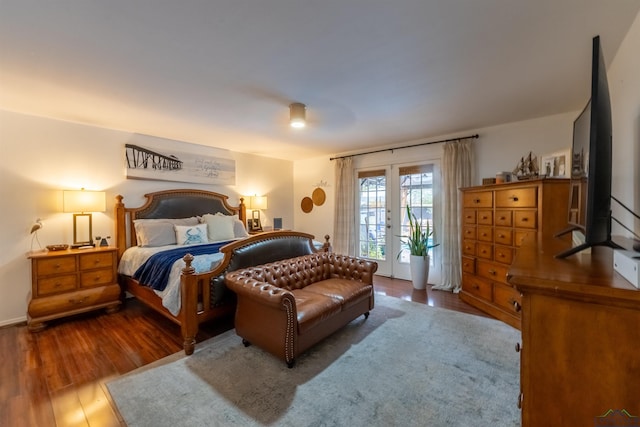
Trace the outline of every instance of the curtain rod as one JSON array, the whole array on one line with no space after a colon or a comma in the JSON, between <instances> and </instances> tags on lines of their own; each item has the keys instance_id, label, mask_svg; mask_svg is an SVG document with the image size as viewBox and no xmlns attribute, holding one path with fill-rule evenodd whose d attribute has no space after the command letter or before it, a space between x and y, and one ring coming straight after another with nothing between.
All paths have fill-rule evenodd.
<instances>
[{"instance_id":1,"label":"curtain rod","mask_svg":"<svg viewBox=\"0 0 640 427\"><path fill-rule=\"evenodd\" d=\"M382 149L354 154L342 156L332 157L329 160L341 159L351 157L382 152L387 151L392 151L400 149L410 148L419 146L456 141L466 139L475 139L480 138L478 134L468 136L453 138L435 141L421 143L391 148Z\"/></svg>"}]
</instances>

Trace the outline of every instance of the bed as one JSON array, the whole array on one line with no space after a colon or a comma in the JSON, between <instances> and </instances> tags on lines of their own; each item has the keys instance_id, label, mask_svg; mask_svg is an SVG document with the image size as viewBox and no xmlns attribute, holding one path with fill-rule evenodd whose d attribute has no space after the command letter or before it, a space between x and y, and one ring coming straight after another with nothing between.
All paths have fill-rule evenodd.
<instances>
[{"instance_id":1,"label":"bed","mask_svg":"<svg viewBox=\"0 0 640 427\"><path fill-rule=\"evenodd\" d=\"M235 312L235 295L224 286L224 273L237 269L323 250L329 250L328 235L323 243L315 242L311 234L289 231L275 231L250 236L246 231L246 210L242 197L238 206L228 204L228 196L209 191L184 189L161 191L145 195L146 201L142 206L133 208L126 207L121 196L117 195L115 204L116 232L115 240L118 250L118 275L121 288L180 326L185 354L189 355L194 351L197 332L201 323L230 316ZM198 240L195 232L206 230L212 239ZM148 267L152 259L160 258L158 266ZM233 236L229 230L229 222L233 228ZM172 242L171 237L181 241Z\"/></svg>"}]
</instances>

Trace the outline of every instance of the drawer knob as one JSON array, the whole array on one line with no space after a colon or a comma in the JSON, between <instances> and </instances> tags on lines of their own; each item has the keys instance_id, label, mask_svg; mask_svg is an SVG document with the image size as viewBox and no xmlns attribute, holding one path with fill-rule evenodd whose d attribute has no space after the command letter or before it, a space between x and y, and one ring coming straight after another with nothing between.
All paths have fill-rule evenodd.
<instances>
[{"instance_id":1,"label":"drawer knob","mask_svg":"<svg viewBox=\"0 0 640 427\"><path fill-rule=\"evenodd\" d=\"M87 297L83 297L85 298L77 299L69 299L69 303L77 305L80 304L84 303L87 299Z\"/></svg>"},{"instance_id":2,"label":"drawer knob","mask_svg":"<svg viewBox=\"0 0 640 427\"><path fill-rule=\"evenodd\" d=\"M480 203L480 199L477 198L472 201L477 204L478 203Z\"/></svg>"},{"instance_id":3,"label":"drawer knob","mask_svg":"<svg viewBox=\"0 0 640 427\"><path fill-rule=\"evenodd\" d=\"M515 346L515 351L519 353L520 352L522 348L520 343L516 343Z\"/></svg>"},{"instance_id":4,"label":"drawer knob","mask_svg":"<svg viewBox=\"0 0 640 427\"><path fill-rule=\"evenodd\" d=\"M519 200L517 196L512 196L508 198L514 202L517 202Z\"/></svg>"},{"instance_id":5,"label":"drawer knob","mask_svg":"<svg viewBox=\"0 0 640 427\"><path fill-rule=\"evenodd\" d=\"M502 215L499 219L503 221L506 220L506 217L503 216Z\"/></svg>"},{"instance_id":6,"label":"drawer knob","mask_svg":"<svg viewBox=\"0 0 640 427\"><path fill-rule=\"evenodd\" d=\"M523 399L523 395L521 392L518 397L518 400L517 405L518 409L522 409Z\"/></svg>"},{"instance_id":7,"label":"drawer knob","mask_svg":"<svg viewBox=\"0 0 640 427\"><path fill-rule=\"evenodd\" d=\"M481 289L480 288L478 284L474 284L472 287L473 289L477 290Z\"/></svg>"},{"instance_id":8,"label":"drawer knob","mask_svg":"<svg viewBox=\"0 0 640 427\"><path fill-rule=\"evenodd\" d=\"M492 275L496 275L497 271L493 269L490 269L489 268L488 273Z\"/></svg>"},{"instance_id":9,"label":"drawer knob","mask_svg":"<svg viewBox=\"0 0 640 427\"><path fill-rule=\"evenodd\" d=\"M516 312L520 312L521 310L521 304L516 301L513 302L514 311Z\"/></svg>"},{"instance_id":10,"label":"drawer knob","mask_svg":"<svg viewBox=\"0 0 640 427\"><path fill-rule=\"evenodd\" d=\"M529 219L527 217L523 217L521 221L523 222L527 222Z\"/></svg>"}]
</instances>

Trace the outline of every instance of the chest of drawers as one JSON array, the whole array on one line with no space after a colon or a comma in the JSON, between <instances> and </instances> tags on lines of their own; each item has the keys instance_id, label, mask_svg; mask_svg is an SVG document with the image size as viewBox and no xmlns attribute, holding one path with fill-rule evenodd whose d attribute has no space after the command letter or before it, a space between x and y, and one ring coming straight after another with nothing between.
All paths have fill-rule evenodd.
<instances>
[{"instance_id":1,"label":"chest of drawers","mask_svg":"<svg viewBox=\"0 0 640 427\"><path fill-rule=\"evenodd\" d=\"M34 253L30 254L32 277L32 288L27 313L29 331L39 331L46 327L46 322L58 318L103 308L110 312L117 311L121 303L120 296L121 292L117 280L117 248L101 248Z\"/></svg>"},{"instance_id":2,"label":"chest of drawers","mask_svg":"<svg viewBox=\"0 0 640 427\"><path fill-rule=\"evenodd\" d=\"M540 231L551 234L563 229L567 224L569 179L539 179L509 183L466 188L462 189L462 266L463 280L460 298L470 304L515 327L520 327L520 316L519 309L521 302L520 293L507 283L507 272L515 257L517 250L528 233Z\"/></svg>"}]
</instances>

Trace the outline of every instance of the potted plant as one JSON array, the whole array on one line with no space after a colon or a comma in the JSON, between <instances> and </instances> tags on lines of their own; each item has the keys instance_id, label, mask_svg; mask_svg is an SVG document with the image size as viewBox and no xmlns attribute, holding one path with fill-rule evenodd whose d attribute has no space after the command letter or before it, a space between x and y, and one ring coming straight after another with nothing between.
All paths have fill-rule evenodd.
<instances>
[{"instance_id":1,"label":"potted plant","mask_svg":"<svg viewBox=\"0 0 640 427\"><path fill-rule=\"evenodd\" d=\"M412 282L415 289L425 289L428 280L430 259L429 254L430 250L440 244L430 244L429 241L434 234L428 221L424 229L411 211L409 204L406 208L409 224L409 236L403 236L402 243L408 246L410 254L410 266Z\"/></svg>"}]
</instances>

